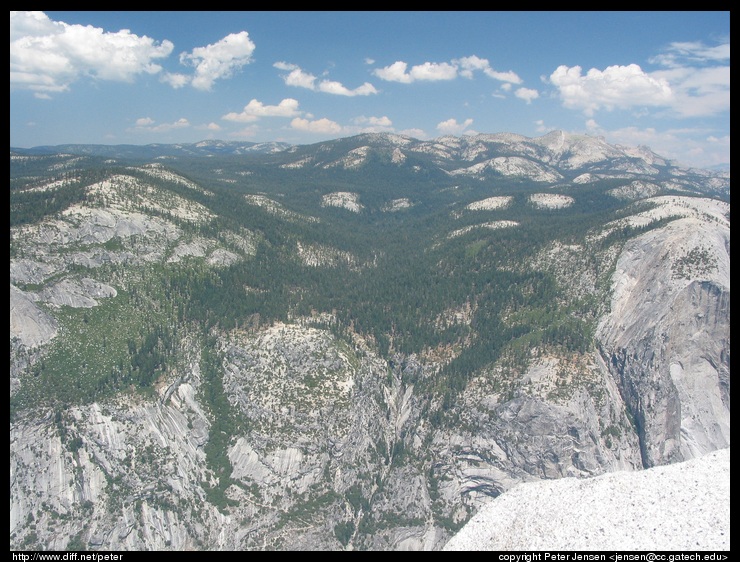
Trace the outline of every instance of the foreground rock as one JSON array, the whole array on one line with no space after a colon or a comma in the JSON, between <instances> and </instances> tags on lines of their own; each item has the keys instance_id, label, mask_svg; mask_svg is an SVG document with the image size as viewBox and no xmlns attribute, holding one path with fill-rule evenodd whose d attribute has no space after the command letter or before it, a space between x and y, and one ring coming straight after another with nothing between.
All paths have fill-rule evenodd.
<instances>
[{"instance_id":1,"label":"foreground rock","mask_svg":"<svg viewBox=\"0 0 740 562\"><path fill-rule=\"evenodd\" d=\"M730 550L730 452L727 448L681 463L635 472L618 472L582 480L572 478L523 484L496 499L477 514L443 548L447 551L472 550L513 550L517 551L556 550L667 550L671 551Z\"/></svg>"}]
</instances>

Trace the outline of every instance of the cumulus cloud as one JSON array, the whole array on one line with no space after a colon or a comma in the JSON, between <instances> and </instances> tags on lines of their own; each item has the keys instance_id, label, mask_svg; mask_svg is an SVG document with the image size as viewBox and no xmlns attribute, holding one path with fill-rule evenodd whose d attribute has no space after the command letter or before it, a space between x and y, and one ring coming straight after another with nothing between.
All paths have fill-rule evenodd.
<instances>
[{"instance_id":1,"label":"cumulus cloud","mask_svg":"<svg viewBox=\"0 0 740 562\"><path fill-rule=\"evenodd\" d=\"M455 78L457 74L457 67L445 62L440 63L426 62L420 65L416 65L412 67L409 73L413 81L420 80L430 81L445 80L450 80Z\"/></svg>"},{"instance_id":2,"label":"cumulus cloud","mask_svg":"<svg viewBox=\"0 0 740 562\"><path fill-rule=\"evenodd\" d=\"M386 67L374 70L373 74L384 80L405 83L410 83L418 80L427 81L451 80L457 77L457 67L448 63L440 63L426 62L420 65L413 66L407 73L408 63L401 61L397 61Z\"/></svg>"},{"instance_id":3,"label":"cumulus cloud","mask_svg":"<svg viewBox=\"0 0 740 562\"><path fill-rule=\"evenodd\" d=\"M174 73L164 72L160 78L161 81L168 84L174 88L177 89L181 88L190 83L192 77L182 74L178 73Z\"/></svg>"},{"instance_id":4,"label":"cumulus cloud","mask_svg":"<svg viewBox=\"0 0 740 562\"><path fill-rule=\"evenodd\" d=\"M252 122L257 120L261 117L293 117L301 114L298 108L299 102L292 98L285 98L277 105L266 105L254 98L246 105L241 113L232 112L223 116L222 119L237 122Z\"/></svg>"},{"instance_id":5,"label":"cumulus cloud","mask_svg":"<svg viewBox=\"0 0 740 562\"><path fill-rule=\"evenodd\" d=\"M181 53L180 58L180 63L195 67L195 73L191 81L192 86L201 90L210 90L216 80L232 76L234 72L252 61L252 54L256 48L247 31L240 32L228 35L216 43L194 49L189 53Z\"/></svg>"},{"instance_id":6,"label":"cumulus cloud","mask_svg":"<svg viewBox=\"0 0 740 562\"><path fill-rule=\"evenodd\" d=\"M559 66L549 77L550 82L557 87L565 107L583 110L587 116L591 116L599 109L612 110L616 108L626 109L635 106L665 106L673 100L674 94L667 80L654 77L645 72L636 63L625 66L609 66L603 71L593 68L583 75L581 66L569 67L565 65Z\"/></svg>"},{"instance_id":7,"label":"cumulus cloud","mask_svg":"<svg viewBox=\"0 0 740 562\"><path fill-rule=\"evenodd\" d=\"M316 76L303 70L295 64L280 61L273 64L274 68L290 72L282 77L286 85L305 88L311 90L337 95L350 96L362 96L376 94L379 93L372 84L366 82L354 89L350 89L346 87L341 83L337 81L325 80L318 81Z\"/></svg>"},{"instance_id":8,"label":"cumulus cloud","mask_svg":"<svg viewBox=\"0 0 740 562\"><path fill-rule=\"evenodd\" d=\"M291 128L298 130L312 133L333 134L339 133L342 129L340 125L326 118L311 121L304 118L296 117L291 122Z\"/></svg>"},{"instance_id":9,"label":"cumulus cloud","mask_svg":"<svg viewBox=\"0 0 740 562\"><path fill-rule=\"evenodd\" d=\"M372 126L390 127L392 126L392 122L387 116L377 117L372 116L370 117L361 116L353 119L353 122L357 124L368 124Z\"/></svg>"},{"instance_id":10,"label":"cumulus cloud","mask_svg":"<svg viewBox=\"0 0 740 562\"><path fill-rule=\"evenodd\" d=\"M708 46L701 42L672 42L664 52L651 58L648 62L666 67L649 73L636 64L624 66L611 66L602 71L593 68L585 75L581 75L581 67L560 66L549 76L549 82L556 86L565 107L583 110L588 117L598 110L628 109L636 110L652 107L659 107L680 117L708 116L730 111L730 45L728 40L714 46Z\"/></svg>"},{"instance_id":11,"label":"cumulus cloud","mask_svg":"<svg viewBox=\"0 0 740 562\"><path fill-rule=\"evenodd\" d=\"M289 71L289 75L284 75L283 79L286 85L305 88L312 90L316 89L315 84L317 77L302 70L296 65L284 62L276 62L273 66L281 70Z\"/></svg>"},{"instance_id":12,"label":"cumulus cloud","mask_svg":"<svg viewBox=\"0 0 740 562\"><path fill-rule=\"evenodd\" d=\"M158 125L154 125L155 121L148 117L136 119L135 127L127 130L130 132L164 133L177 129L180 129L190 127L189 121L185 118L181 118L174 122L170 123L163 123Z\"/></svg>"},{"instance_id":13,"label":"cumulus cloud","mask_svg":"<svg viewBox=\"0 0 740 562\"><path fill-rule=\"evenodd\" d=\"M459 135L463 134L464 130L468 127L473 123L473 119L469 118L462 123L461 124L457 123L456 119L452 118L445 121L439 123L436 127L443 135Z\"/></svg>"},{"instance_id":14,"label":"cumulus cloud","mask_svg":"<svg viewBox=\"0 0 740 562\"><path fill-rule=\"evenodd\" d=\"M466 78L472 78L474 69L483 71L490 68L489 60L480 58L474 55L468 57L464 57L455 61L459 64L460 69L459 71L460 75Z\"/></svg>"},{"instance_id":15,"label":"cumulus cloud","mask_svg":"<svg viewBox=\"0 0 740 562\"><path fill-rule=\"evenodd\" d=\"M368 117L364 116L360 116L352 119L353 127L346 127L342 130L348 134L386 132L394 132L392 120L386 116L377 117L373 116Z\"/></svg>"},{"instance_id":16,"label":"cumulus cloud","mask_svg":"<svg viewBox=\"0 0 740 562\"><path fill-rule=\"evenodd\" d=\"M174 47L171 41L165 40L160 43L149 37L132 34L129 30L110 32L92 26L72 25L52 20L43 12L18 12L10 11L10 88L29 89L46 98L49 93L67 91L72 83L84 76L98 79L130 82L139 74L156 74L163 69L155 61L169 56Z\"/></svg>"},{"instance_id":17,"label":"cumulus cloud","mask_svg":"<svg viewBox=\"0 0 740 562\"><path fill-rule=\"evenodd\" d=\"M378 92L373 85L367 82L364 83L360 86L352 90L348 89L340 83L335 81L323 80L318 84L318 90L322 92L338 95L351 96L362 96L366 95L377 94Z\"/></svg>"},{"instance_id":18,"label":"cumulus cloud","mask_svg":"<svg viewBox=\"0 0 740 562\"><path fill-rule=\"evenodd\" d=\"M409 68L407 63L403 61L397 61L387 67L374 69L373 74L384 80L402 83L411 83L417 81L427 81L454 80L458 75L469 79L473 78L475 71L480 71L492 78L502 81L518 84L522 82L521 78L512 71L500 72L493 69L487 59L474 55L455 59L450 62L426 62Z\"/></svg>"},{"instance_id":19,"label":"cumulus cloud","mask_svg":"<svg viewBox=\"0 0 740 562\"><path fill-rule=\"evenodd\" d=\"M526 88L519 88L515 91L514 95L519 98L525 100L527 104L530 104L533 99L536 99L540 96L537 90Z\"/></svg>"},{"instance_id":20,"label":"cumulus cloud","mask_svg":"<svg viewBox=\"0 0 740 562\"><path fill-rule=\"evenodd\" d=\"M408 66L404 61L397 61L386 67L374 70L373 74L384 80L405 83L413 82L410 74L405 73Z\"/></svg>"}]
</instances>

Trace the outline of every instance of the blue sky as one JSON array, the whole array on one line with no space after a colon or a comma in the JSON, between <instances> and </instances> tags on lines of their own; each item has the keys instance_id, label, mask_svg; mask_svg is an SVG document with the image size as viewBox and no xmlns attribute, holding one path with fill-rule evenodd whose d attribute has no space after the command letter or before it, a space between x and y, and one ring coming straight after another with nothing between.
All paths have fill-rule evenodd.
<instances>
[{"instance_id":1,"label":"blue sky","mask_svg":"<svg viewBox=\"0 0 740 562\"><path fill-rule=\"evenodd\" d=\"M555 129L601 136L616 144L644 145L684 165L706 167L729 163L730 127L729 12L385 12L251 12L247 11L151 12L11 12L10 57L10 143L18 147L68 143L133 144L192 142L214 139L305 144L372 131L390 131L426 140L447 134L512 132L535 138Z\"/></svg>"}]
</instances>

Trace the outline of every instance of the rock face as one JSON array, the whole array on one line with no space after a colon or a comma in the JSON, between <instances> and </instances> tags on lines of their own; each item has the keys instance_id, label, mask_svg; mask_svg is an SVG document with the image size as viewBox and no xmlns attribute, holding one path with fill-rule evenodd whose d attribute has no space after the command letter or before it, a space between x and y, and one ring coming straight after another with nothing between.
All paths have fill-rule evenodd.
<instances>
[{"instance_id":1,"label":"rock face","mask_svg":"<svg viewBox=\"0 0 740 562\"><path fill-rule=\"evenodd\" d=\"M11 284L10 289L10 336L11 342L15 337L21 345L30 348L37 347L49 341L57 334L57 324L54 318L35 305L32 299L25 293Z\"/></svg>"},{"instance_id":2,"label":"rock face","mask_svg":"<svg viewBox=\"0 0 740 562\"><path fill-rule=\"evenodd\" d=\"M597 334L605 361L635 419L645 467L688 459L729 445L730 425L730 259L729 204L707 200L657 198L658 205L684 217L629 241L620 256L613 278L613 294L611 310L601 321Z\"/></svg>"}]
</instances>

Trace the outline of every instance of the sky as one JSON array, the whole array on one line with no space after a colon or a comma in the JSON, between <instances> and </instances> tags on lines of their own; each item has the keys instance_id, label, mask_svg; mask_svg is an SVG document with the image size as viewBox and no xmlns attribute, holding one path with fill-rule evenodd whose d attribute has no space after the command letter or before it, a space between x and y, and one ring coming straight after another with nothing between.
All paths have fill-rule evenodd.
<instances>
[{"instance_id":1,"label":"sky","mask_svg":"<svg viewBox=\"0 0 740 562\"><path fill-rule=\"evenodd\" d=\"M307 144L368 132L394 132L425 140L447 135L511 132L535 138L555 129L601 137L617 145L644 145L682 165L696 167L730 166L730 11L647 12L433 11L196 11L122 11L10 12L10 143L13 148L72 143L119 144L186 143L210 139Z\"/></svg>"}]
</instances>

